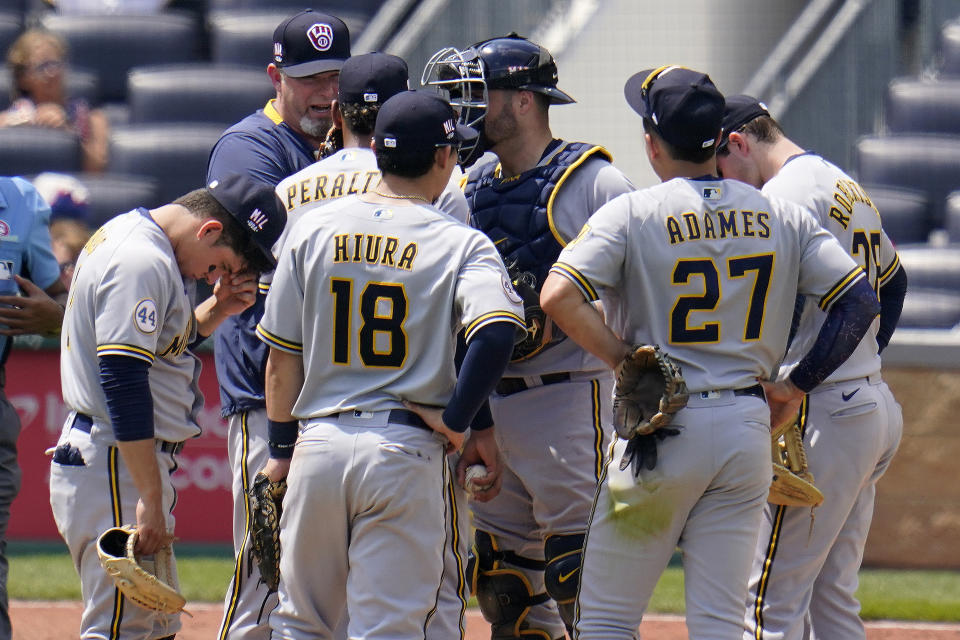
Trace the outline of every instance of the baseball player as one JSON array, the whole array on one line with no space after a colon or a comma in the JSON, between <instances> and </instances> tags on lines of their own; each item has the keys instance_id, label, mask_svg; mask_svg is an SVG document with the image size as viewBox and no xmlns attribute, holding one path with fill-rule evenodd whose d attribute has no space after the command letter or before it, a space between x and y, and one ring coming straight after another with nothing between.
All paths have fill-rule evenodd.
<instances>
[{"instance_id":1,"label":"baseball player","mask_svg":"<svg viewBox=\"0 0 960 640\"><path fill-rule=\"evenodd\" d=\"M230 176L154 210L139 209L115 217L93 235L80 256L70 292L61 338L61 371L64 401L70 411L53 454L50 477L51 504L58 529L68 546L80 578L85 607L81 623L82 638L171 638L180 627L179 618L128 604L99 564L95 541L107 528L136 523L139 532L138 553L148 556L172 540L174 492L170 477L184 441L200 433L195 414L203 403L197 387L199 362L189 349L197 338L210 334L224 317L251 305L255 294L254 276L243 271L270 269L272 262L271 248L283 227L285 214L273 191L246 177ZM194 280L218 282L214 295L194 310L191 303Z\"/></svg>"},{"instance_id":2,"label":"baseball player","mask_svg":"<svg viewBox=\"0 0 960 640\"><path fill-rule=\"evenodd\" d=\"M338 98L332 106L334 127L342 133L343 148L280 182L275 190L288 210L288 224L283 236L288 234L301 217L333 200L346 196L373 191L379 186L381 177L374 152L370 147L376 116L380 105L395 94L408 89L409 81L407 64L398 57L381 53L371 53L351 57L344 64L340 72ZM448 507L456 516L449 521L458 525L451 532L444 560L444 573L437 612L431 619L427 631L426 640L452 640L465 634L465 615L468 597L465 573L469 532L469 518L466 495L451 475L447 491ZM434 204L438 209L465 223L469 220L469 209L459 185L460 169L457 165L445 190ZM456 456L449 456L448 461L452 471L456 464Z\"/></svg>"},{"instance_id":3,"label":"baseball player","mask_svg":"<svg viewBox=\"0 0 960 640\"><path fill-rule=\"evenodd\" d=\"M549 123L549 106L575 102L557 87L557 67L548 50L515 34L478 43L465 51L447 48L434 55L423 74L426 81L447 91L451 102L460 108L460 121L481 128L481 137L460 149L463 164L490 150L468 170L464 190L472 213L471 223L494 241L524 299L528 338L515 349L510 365L489 401L504 466L501 494L487 503L471 502L475 535L471 573L481 610L492 626L492 638L534 637L549 640L562 637L572 618L577 571L590 507L601 468L605 431L603 421L610 412L611 377L603 363L564 338L538 308L538 292L552 262L592 213L609 200L634 188L610 162L610 155L599 146L553 138Z\"/></svg>"},{"instance_id":4,"label":"baseball player","mask_svg":"<svg viewBox=\"0 0 960 640\"><path fill-rule=\"evenodd\" d=\"M208 182L227 174L242 173L275 187L279 181L314 163L331 123L331 103L337 95L339 70L350 54L350 35L344 23L336 17L307 9L282 21L275 30L273 41L274 59L266 69L276 89L276 97L263 108L227 130L212 149L207 171ZM261 579L251 555L247 493L257 470L261 469L268 459L264 388L264 372L268 348L256 338L255 327L263 313L264 287L253 306L225 321L216 333L215 359L220 392L222 416L228 421L228 459L233 471L233 539L236 563L225 597L224 612L218 640L268 640L269 632L266 616L276 605L276 597Z\"/></svg>"},{"instance_id":5,"label":"baseball player","mask_svg":"<svg viewBox=\"0 0 960 640\"><path fill-rule=\"evenodd\" d=\"M266 373L271 459L265 471L273 481L289 473L281 525L280 606L269 616L274 639L331 638L344 615L349 614L348 638L421 638L437 604L445 543L445 441L457 448L474 414L503 371L518 331L523 330L522 307L492 244L482 235L431 207L448 182L459 144L477 133L456 123L453 111L439 96L405 91L385 101L378 114L375 131L376 154L383 181L374 191L335 202L302 219L284 243L258 335L272 348ZM459 467L479 460L495 472L497 453L490 429L470 433ZM467 349L459 375L455 377L454 354L458 329L466 330Z\"/></svg>"},{"instance_id":6,"label":"baseball player","mask_svg":"<svg viewBox=\"0 0 960 640\"><path fill-rule=\"evenodd\" d=\"M799 418L809 467L824 498L812 529L808 509L767 504L751 576L745 638L749 640L797 639L807 637L806 623L818 637L843 639L866 638L856 597L857 576L872 515L876 484L894 456L902 433L902 412L880 374L880 352L890 339L899 318L908 280L868 194L837 166L791 142L763 105L750 95L728 97L717 161L723 176L747 182L769 195L795 202L814 212L822 226L834 235L865 271L868 283L880 294L881 312L856 350L834 373L808 392ZM813 341L827 317L809 297L803 303L799 326L780 370L780 377L788 376Z\"/></svg>"},{"instance_id":7,"label":"baseball player","mask_svg":"<svg viewBox=\"0 0 960 640\"><path fill-rule=\"evenodd\" d=\"M678 431L614 439L590 519L578 594L575 637L587 639L633 639L656 582L678 545L683 554L686 591L686 621L691 639L739 638L743 628L743 600L765 499L771 481L770 424L795 410L804 389L812 389L854 350L880 305L864 273L810 214L794 204L767 198L747 184L716 178L714 150L720 134L724 100L706 74L671 65L633 75L625 85L626 100L643 117L647 155L662 184L618 198L599 210L561 254L544 287L541 300L546 310L569 336L614 368L636 344L659 344L680 366L690 392L688 404L673 417ZM787 380L768 383L786 346L793 300L797 289L817 300L830 316L816 341ZM619 293L618 304L607 309L610 328L591 303L604 288Z\"/></svg>"}]
</instances>

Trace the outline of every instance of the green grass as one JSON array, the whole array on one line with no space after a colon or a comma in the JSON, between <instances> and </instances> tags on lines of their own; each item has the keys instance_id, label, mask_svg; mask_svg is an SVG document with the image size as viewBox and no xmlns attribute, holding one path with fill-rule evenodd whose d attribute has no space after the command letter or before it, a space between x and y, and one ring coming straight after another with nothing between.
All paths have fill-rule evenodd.
<instances>
[{"instance_id":1,"label":"green grass","mask_svg":"<svg viewBox=\"0 0 960 640\"><path fill-rule=\"evenodd\" d=\"M861 572L858 595L863 605L862 616L866 619L888 619L960 622L960 571L908 571L867 569ZM14 542L7 545L10 564L8 591L11 598L34 600L80 600L79 580L63 544ZM232 550L227 546L193 545L177 544L177 553L182 591L189 601L217 602L222 600L233 569ZM655 612L680 614L684 612L682 571L676 558L662 577L655 591L649 609Z\"/></svg>"}]
</instances>

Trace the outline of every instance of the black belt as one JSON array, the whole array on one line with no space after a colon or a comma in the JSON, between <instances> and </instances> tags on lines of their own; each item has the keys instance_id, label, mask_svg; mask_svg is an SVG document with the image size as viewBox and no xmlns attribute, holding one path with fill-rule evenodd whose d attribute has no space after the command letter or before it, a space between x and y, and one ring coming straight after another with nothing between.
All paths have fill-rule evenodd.
<instances>
[{"instance_id":1,"label":"black belt","mask_svg":"<svg viewBox=\"0 0 960 640\"><path fill-rule=\"evenodd\" d=\"M753 396L761 399L765 401L765 396L763 388L759 383L750 387L734 390L734 396Z\"/></svg>"},{"instance_id":2,"label":"black belt","mask_svg":"<svg viewBox=\"0 0 960 640\"><path fill-rule=\"evenodd\" d=\"M404 409L391 409L389 415L388 422L394 424L399 424L423 429L433 431L433 430L419 415L411 411ZM334 416L347 416L357 418L361 417L365 411L359 410L354 410L334 414Z\"/></svg>"},{"instance_id":3,"label":"black belt","mask_svg":"<svg viewBox=\"0 0 960 640\"><path fill-rule=\"evenodd\" d=\"M571 374L567 372L562 373L546 374L539 377L541 385L528 385L524 378L502 378L497 384L495 388L496 393L501 396L508 396L538 386L543 386L560 383L567 382L571 380Z\"/></svg>"},{"instance_id":4,"label":"black belt","mask_svg":"<svg viewBox=\"0 0 960 640\"><path fill-rule=\"evenodd\" d=\"M72 427L89 434L92 428L93 420L90 416L80 413L76 413ZM183 442L173 442L156 439L160 451L176 455L182 450Z\"/></svg>"}]
</instances>

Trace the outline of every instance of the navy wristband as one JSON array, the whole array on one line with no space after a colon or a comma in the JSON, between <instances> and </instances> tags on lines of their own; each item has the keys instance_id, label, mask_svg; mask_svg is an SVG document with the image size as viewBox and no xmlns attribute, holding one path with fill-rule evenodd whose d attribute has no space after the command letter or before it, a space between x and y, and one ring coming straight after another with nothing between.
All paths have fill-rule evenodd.
<instances>
[{"instance_id":1,"label":"navy wristband","mask_svg":"<svg viewBox=\"0 0 960 640\"><path fill-rule=\"evenodd\" d=\"M271 458L280 459L290 459L292 456L298 433L299 422L297 420L285 421L276 421L268 419L268 446Z\"/></svg>"}]
</instances>

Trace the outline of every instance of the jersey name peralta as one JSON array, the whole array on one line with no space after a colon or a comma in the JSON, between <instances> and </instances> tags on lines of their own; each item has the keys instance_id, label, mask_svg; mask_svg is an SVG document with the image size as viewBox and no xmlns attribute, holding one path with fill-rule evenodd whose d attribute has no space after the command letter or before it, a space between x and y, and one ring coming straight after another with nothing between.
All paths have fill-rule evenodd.
<instances>
[{"instance_id":1,"label":"jersey name peralta","mask_svg":"<svg viewBox=\"0 0 960 640\"><path fill-rule=\"evenodd\" d=\"M797 290L814 297L825 310L864 273L810 213L787 201L768 199L751 186L733 180L677 178L645 190L621 196L599 209L561 255L553 270L573 281L590 301L598 299L598 290L610 288L623 293L609 320L628 342L661 345L681 366L690 391L749 387L774 374L785 350Z\"/></svg>"},{"instance_id":2,"label":"jersey name peralta","mask_svg":"<svg viewBox=\"0 0 960 640\"><path fill-rule=\"evenodd\" d=\"M256 330L261 339L274 348L302 355L307 376L292 413L301 420L353 409L373 411L403 407L401 399L438 406L448 403L456 380L454 361L457 331L464 328L468 342L479 328L491 322L506 321L524 328L521 301L513 290L495 247L483 234L460 223L431 206L371 204L352 196L330 204L301 219L282 247L262 319Z\"/></svg>"},{"instance_id":3,"label":"jersey name peralta","mask_svg":"<svg viewBox=\"0 0 960 640\"><path fill-rule=\"evenodd\" d=\"M880 286L899 270L899 260L891 241L881 227L880 215L867 194L859 185L840 169L822 158L813 154L793 156L763 188L763 193L798 203L815 213L821 225L835 236L843 247L863 268L870 283L879 295ZM866 376L879 372L881 365L876 338L880 320L875 320L854 352L825 382L848 380ZM788 373L808 350L818 335L826 314L818 308L815 300L806 299L797 333L791 344L781 370L782 375Z\"/></svg>"},{"instance_id":4,"label":"jersey name peralta","mask_svg":"<svg viewBox=\"0 0 960 640\"><path fill-rule=\"evenodd\" d=\"M197 335L192 298L181 274L169 239L143 208L115 217L93 234L80 254L69 296L61 334L61 375L64 401L69 408L109 423L104 392L100 384L98 356L119 355L138 358L150 363L149 379L154 411L155 437L175 443L196 436L201 432L195 418L203 401L197 384L200 368L199 360L186 348ZM109 441L113 441L113 433L95 434Z\"/></svg>"}]
</instances>

